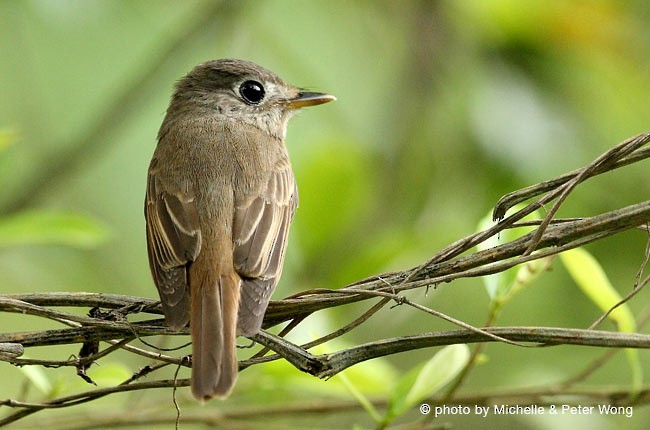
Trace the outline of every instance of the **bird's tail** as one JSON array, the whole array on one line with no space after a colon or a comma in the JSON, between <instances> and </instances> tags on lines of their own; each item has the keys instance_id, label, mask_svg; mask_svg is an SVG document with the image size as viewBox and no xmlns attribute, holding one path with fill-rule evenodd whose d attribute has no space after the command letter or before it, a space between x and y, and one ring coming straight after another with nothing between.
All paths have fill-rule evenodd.
<instances>
[{"instance_id":1,"label":"bird's tail","mask_svg":"<svg viewBox=\"0 0 650 430\"><path fill-rule=\"evenodd\" d=\"M214 397L221 398L228 396L236 381L238 369L236 353L236 337L240 282L238 275L233 272L221 274L207 270L202 273L198 271L205 267L197 262L192 265L199 270L190 271L191 305L191 316L190 323L192 342L192 364L191 387L193 395L199 400L207 400Z\"/></svg>"}]
</instances>

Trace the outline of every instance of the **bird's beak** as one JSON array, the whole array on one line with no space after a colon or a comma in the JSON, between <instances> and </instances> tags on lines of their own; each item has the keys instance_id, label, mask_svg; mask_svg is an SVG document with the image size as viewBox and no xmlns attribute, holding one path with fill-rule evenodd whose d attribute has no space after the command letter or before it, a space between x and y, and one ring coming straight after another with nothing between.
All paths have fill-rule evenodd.
<instances>
[{"instance_id":1,"label":"bird's beak","mask_svg":"<svg viewBox=\"0 0 650 430\"><path fill-rule=\"evenodd\" d=\"M325 103L336 100L336 97L328 94L312 92L300 92L298 96L285 102L286 108L291 109L299 109L304 107L313 106Z\"/></svg>"}]
</instances>

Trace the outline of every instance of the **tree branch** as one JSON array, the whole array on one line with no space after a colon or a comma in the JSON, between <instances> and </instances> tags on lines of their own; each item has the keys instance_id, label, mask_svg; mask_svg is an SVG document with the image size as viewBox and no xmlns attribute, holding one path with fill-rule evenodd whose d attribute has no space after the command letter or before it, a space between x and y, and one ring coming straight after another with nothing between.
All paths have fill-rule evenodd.
<instances>
[{"instance_id":1,"label":"tree branch","mask_svg":"<svg viewBox=\"0 0 650 430\"><path fill-rule=\"evenodd\" d=\"M643 227L647 232L650 221L650 200L589 217L569 219L554 219L553 215L566 196L591 177L644 160L650 156L650 150L641 148L650 140L650 132L629 139L611 149L583 168L508 195L501 199L494 211L495 216L502 219L492 227L456 241L416 267L402 271L381 274L355 282L338 290L309 290L270 304L265 316L264 327L268 328L286 321L291 321L284 333L301 323L309 314L333 307L380 297L381 301L347 326L306 345L297 345L281 337L262 331L251 338L276 354L253 357L240 363L240 370L272 360L285 359L300 370L321 378L328 378L358 363L379 357L424 348L461 343L504 341L517 346L536 347L564 344L613 348L650 348L650 335L566 328L536 327L496 327L478 328L406 299L400 293L462 278L482 276L500 272L520 264L549 256L632 229ZM99 358L120 348L159 361L158 365L138 372L118 386L93 390L36 404L4 399L0 404L20 410L0 421L0 425L16 421L39 410L71 406L118 392L165 387L187 386L188 380L137 382L140 377L170 364L190 366L188 359L171 357L129 345L132 339L163 335L188 335L188 330L173 331L163 323L159 303L152 299L111 294L61 293L0 294L0 312L34 315L68 327L28 332L0 333L0 360L19 366L31 365L87 367ZM308 349L348 332L366 321L389 301L447 320L463 328L458 330L410 335L376 341L324 355L313 355ZM112 346L83 357L64 360L20 359L23 349L38 346L94 342L108 341ZM537 225L535 230L515 240L481 251L472 251L477 245L507 229L519 226L522 218L552 200L556 204L544 219L527 225ZM541 195L538 199L505 218L506 211L514 204ZM94 308L88 317L58 309L62 307ZM132 322L128 318L137 313L155 318ZM648 283L640 270L637 276L638 290ZM637 399L644 402L650 401L645 390ZM481 398L472 398L473 404L481 404Z\"/></svg>"}]
</instances>

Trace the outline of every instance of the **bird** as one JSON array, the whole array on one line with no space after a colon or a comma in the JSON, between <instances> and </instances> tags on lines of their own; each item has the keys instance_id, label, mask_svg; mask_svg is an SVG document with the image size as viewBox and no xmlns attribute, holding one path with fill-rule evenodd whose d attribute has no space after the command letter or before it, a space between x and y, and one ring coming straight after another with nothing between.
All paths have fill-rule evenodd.
<instances>
[{"instance_id":1,"label":"bird","mask_svg":"<svg viewBox=\"0 0 650 430\"><path fill-rule=\"evenodd\" d=\"M229 396L235 384L238 370L236 351L236 336L252 336L260 330L266 308L281 275L290 226L298 205L298 191L285 143L287 123L298 109L334 101L335 97L326 93L310 92L288 84L272 72L252 62L236 59L218 59L199 64L177 82L157 138L157 145L148 169L145 203L146 236L150 270L159 294L166 323L173 329L181 329L189 323L192 342L191 392L200 401Z\"/></svg>"}]
</instances>

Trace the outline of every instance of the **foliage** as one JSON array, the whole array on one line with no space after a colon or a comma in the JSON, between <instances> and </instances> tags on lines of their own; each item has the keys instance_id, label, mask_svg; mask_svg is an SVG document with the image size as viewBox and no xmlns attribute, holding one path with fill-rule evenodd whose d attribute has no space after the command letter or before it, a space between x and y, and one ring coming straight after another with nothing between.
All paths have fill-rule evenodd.
<instances>
[{"instance_id":1,"label":"foliage","mask_svg":"<svg viewBox=\"0 0 650 430\"><path fill-rule=\"evenodd\" d=\"M470 231L501 195L583 165L623 138L647 129L650 45L646 2L555 0L543 2L505 0L373 1L157 1L65 2L19 0L0 2L0 168L0 292L87 291L156 297L148 271L142 212L146 170L174 81L198 62L223 56L254 60L296 84L336 94L338 101L292 119L287 138L302 197L287 253L286 270L274 300L314 288L336 289L367 276L413 267ZM423 292L424 288L406 293L408 299L471 324L586 327L632 289L648 236L643 231L631 231L585 246L595 261L578 250L555 261L533 261L488 279L487 289L470 277ZM599 349L576 347L533 349L491 344L471 354L466 372L436 393L455 396L566 381L602 356ZM648 199L647 161L584 183L564 202L559 217L588 217ZM285 406L306 400L300 392L276 393L286 374L261 365L242 372L235 396L216 407L236 411L259 405ZM349 345L390 337L449 330L449 323L395 306L344 336ZM106 420L121 418L134 402L147 417L175 416L169 390L154 391L114 396L69 410L71 417L114 411ZM579 382L578 387L622 385L632 371L635 389L650 369L646 351L626 351L628 362L614 358ZM304 321L290 340L304 343L350 322L367 307L357 304L320 312ZM0 399L19 397L25 380L34 384L26 399L35 402L76 377L70 369L43 369L50 386L40 374L5 381ZM618 330L644 332L643 316L649 305L641 293L609 315ZM649 412L637 407L634 417L558 417L553 426L566 427L569 419L589 419L590 426L611 424L627 428L645 428ZM491 422L474 417L448 416L444 419L457 427L506 426L540 428L538 416ZM431 348L375 360L403 375L431 358ZM2 313L3 331L42 330L40 322ZM375 425L370 415L331 413L343 427ZM310 392L314 403L349 400L349 393L324 389ZM28 357L77 354L76 346L33 348ZM134 372L149 361L124 354L118 364ZM273 415L263 423L305 428L285 416ZM179 401L186 417L198 410L179 388ZM24 425L41 426L56 414L46 411ZM390 397L355 385L372 402ZM396 423L423 418L413 409L395 419Z\"/></svg>"}]
</instances>

